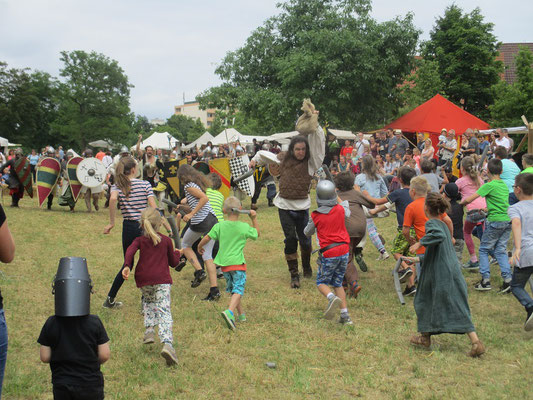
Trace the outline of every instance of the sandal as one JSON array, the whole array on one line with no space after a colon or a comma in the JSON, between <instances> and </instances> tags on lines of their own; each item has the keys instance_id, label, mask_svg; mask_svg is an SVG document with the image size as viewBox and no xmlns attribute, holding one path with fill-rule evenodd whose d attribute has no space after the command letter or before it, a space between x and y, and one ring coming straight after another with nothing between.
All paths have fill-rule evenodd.
<instances>
[{"instance_id":1,"label":"sandal","mask_svg":"<svg viewBox=\"0 0 533 400\"><path fill-rule=\"evenodd\" d=\"M472 343L472 347L469 353L468 352L468 356L473 357L479 357L483 354L484 354L486 350L482 342L478 340L477 342Z\"/></svg>"},{"instance_id":2,"label":"sandal","mask_svg":"<svg viewBox=\"0 0 533 400\"><path fill-rule=\"evenodd\" d=\"M411 344L428 348L431 346L431 342L430 335L428 334L423 334L425 333L418 335L413 335L410 340Z\"/></svg>"}]
</instances>

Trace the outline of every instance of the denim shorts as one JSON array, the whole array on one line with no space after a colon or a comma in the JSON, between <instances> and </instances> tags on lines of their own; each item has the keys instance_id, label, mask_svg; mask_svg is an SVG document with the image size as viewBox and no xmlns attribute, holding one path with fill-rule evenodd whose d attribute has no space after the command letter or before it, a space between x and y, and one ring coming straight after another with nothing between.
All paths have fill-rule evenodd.
<instances>
[{"instance_id":1,"label":"denim shorts","mask_svg":"<svg viewBox=\"0 0 533 400\"><path fill-rule=\"evenodd\" d=\"M244 294L244 289L246 281L246 271L239 270L241 271L235 271L223 272L224 277L226 281L226 292L233 294L240 294L242 297Z\"/></svg>"},{"instance_id":2,"label":"denim shorts","mask_svg":"<svg viewBox=\"0 0 533 400\"><path fill-rule=\"evenodd\" d=\"M320 255L318 259L318 267L317 279L316 281L317 285L323 284L334 287L341 287L346 270L348 262L349 256L349 252L341 256L327 258Z\"/></svg>"}]
</instances>

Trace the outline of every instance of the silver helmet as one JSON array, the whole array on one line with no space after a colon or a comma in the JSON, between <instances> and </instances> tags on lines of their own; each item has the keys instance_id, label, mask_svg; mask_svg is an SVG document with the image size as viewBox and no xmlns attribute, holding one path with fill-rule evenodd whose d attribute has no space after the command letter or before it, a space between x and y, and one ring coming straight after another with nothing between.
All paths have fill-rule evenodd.
<instances>
[{"instance_id":1,"label":"silver helmet","mask_svg":"<svg viewBox=\"0 0 533 400\"><path fill-rule=\"evenodd\" d=\"M317 184L316 191L317 199L320 200L331 200L336 199L337 196L334 183L328 180L322 180Z\"/></svg>"}]
</instances>

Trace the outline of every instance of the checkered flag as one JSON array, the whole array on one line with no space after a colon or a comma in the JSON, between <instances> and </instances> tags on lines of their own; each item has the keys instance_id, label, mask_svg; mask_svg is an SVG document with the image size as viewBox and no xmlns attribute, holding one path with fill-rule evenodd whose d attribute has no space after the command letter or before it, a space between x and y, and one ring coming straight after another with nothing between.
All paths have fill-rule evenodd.
<instances>
[{"instance_id":1,"label":"checkered flag","mask_svg":"<svg viewBox=\"0 0 533 400\"><path fill-rule=\"evenodd\" d=\"M248 172L249 168L248 169L249 160L248 156L243 156L239 157L231 158L229 160L230 170L233 178L237 178L247 172ZM250 197L252 197L256 188L251 186L250 179L245 179L237 183L238 188L245 193ZM253 177L251 180L253 181Z\"/></svg>"}]
</instances>

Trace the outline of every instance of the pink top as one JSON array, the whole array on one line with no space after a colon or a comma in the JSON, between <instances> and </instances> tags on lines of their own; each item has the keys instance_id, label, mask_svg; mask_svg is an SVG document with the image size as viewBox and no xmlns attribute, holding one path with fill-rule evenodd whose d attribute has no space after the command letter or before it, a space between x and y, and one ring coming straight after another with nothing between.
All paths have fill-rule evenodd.
<instances>
[{"instance_id":1,"label":"pink top","mask_svg":"<svg viewBox=\"0 0 533 400\"><path fill-rule=\"evenodd\" d=\"M476 193L479 188L483 183L479 177L479 186L476 186L472 180L469 176L463 176L455 182L458 187L460 193L462 198L465 199ZM476 209L483 209L487 208L485 198L479 196L477 199L470 203L466 205L468 211Z\"/></svg>"},{"instance_id":2,"label":"pink top","mask_svg":"<svg viewBox=\"0 0 533 400\"><path fill-rule=\"evenodd\" d=\"M415 161L419 169L420 169L420 160L421 156L413 156L413 158Z\"/></svg>"}]
</instances>

